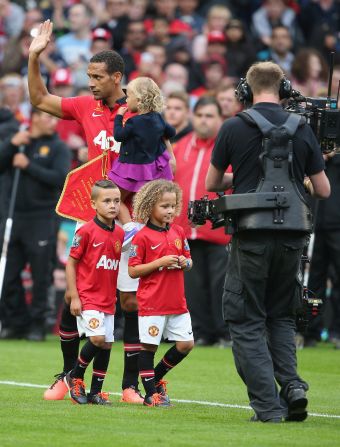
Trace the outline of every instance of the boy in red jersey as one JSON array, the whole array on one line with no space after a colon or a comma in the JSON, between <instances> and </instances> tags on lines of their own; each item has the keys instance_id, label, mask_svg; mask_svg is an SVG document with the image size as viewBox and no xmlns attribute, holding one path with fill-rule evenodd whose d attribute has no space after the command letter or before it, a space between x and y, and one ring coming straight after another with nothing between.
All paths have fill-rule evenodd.
<instances>
[{"instance_id":1,"label":"boy in red jersey","mask_svg":"<svg viewBox=\"0 0 340 447\"><path fill-rule=\"evenodd\" d=\"M77 317L78 331L80 335L85 334L88 340L81 350L79 357L74 368L66 374L64 380L69 390L71 399L74 403L83 404L111 405L106 393L101 392L103 383L108 367L112 343L114 339L114 318L116 298L116 290L118 271L124 232L120 227L116 226L114 220L119 213L120 203L120 191L114 183L108 180L100 180L93 185L91 195L91 203L96 212L96 218L79 228L75 235L66 267L66 277L71 303L70 309L72 314ZM93 359L93 373L90 394L85 394L84 374L87 367Z\"/></svg>"},{"instance_id":2,"label":"boy in red jersey","mask_svg":"<svg viewBox=\"0 0 340 447\"><path fill-rule=\"evenodd\" d=\"M121 81L124 71L124 62L120 55L114 51L103 51L93 56L90 61L87 72L89 80L89 88L93 96L84 96L69 98L62 98L49 93L41 76L39 59L42 52L48 45L53 28L53 24L48 20L40 25L38 34L33 40L29 50L28 73L28 84L31 103L37 108L58 117L65 119L73 119L79 122L84 129L90 160L101 154L103 150L110 149L111 159L119 152L120 143L115 142L113 137L114 119L118 110L126 101L125 94L121 86ZM127 273L127 256L122 256L118 281L118 285L120 301L125 320L123 337L124 345L124 372L122 382L122 401L132 403L142 403L143 399L138 390L138 356L140 349L138 334L138 323L136 293L138 285L138 280L132 280ZM61 347L64 363L62 373L56 375L56 381L44 392L44 398L48 400L62 400L67 392L63 379L68 371L73 368L78 355L79 345L79 337L75 318L71 315L69 305L65 303L59 328Z\"/></svg>"},{"instance_id":3,"label":"boy in red jersey","mask_svg":"<svg viewBox=\"0 0 340 447\"><path fill-rule=\"evenodd\" d=\"M129 275L133 278L140 278L139 286L137 291L139 335L142 348L139 357L139 369L146 395L143 404L147 406L170 406L170 401L165 388L166 382L162 380L165 374L185 358L194 346L194 341L190 315L187 308L184 290L184 278L183 271L191 269L192 265L189 247L182 227L171 224L175 216L179 214L182 201L182 194L178 184L165 180L156 180L145 184L135 196L134 205L134 212L136 220L146 224L136 235L133 239L129 259ZM154 357L162 336L176 343L166 353L154 369Z\"/></svg>"}]
</instances>

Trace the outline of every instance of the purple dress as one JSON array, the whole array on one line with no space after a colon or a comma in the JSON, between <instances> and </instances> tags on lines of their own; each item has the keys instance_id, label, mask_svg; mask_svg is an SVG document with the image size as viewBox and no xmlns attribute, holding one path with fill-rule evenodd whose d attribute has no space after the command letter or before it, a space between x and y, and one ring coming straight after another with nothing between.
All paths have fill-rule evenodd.
<instances>
[{"instance_id":1,"label":"purple dress","mask_svg":"<svg viewBox=\"0 0 340 447\"><path fill-rule=\"evenodd\" d=\"M113 163L108 177L121 188L128 191L137 192L146 183L152 180L161 179L173 180L173 177L169 163L170 155L166 149L164 138L168 139L174 136L176 132L174 128L165 122L161 115L155 112L150 112L145 114L137 115L127 120L124 127L122 123L123 119L123 115L117 115L114 122L114 137L117 141L121 141L121 145L119 158L115 159Z\"/></svg>"}]
</instances>

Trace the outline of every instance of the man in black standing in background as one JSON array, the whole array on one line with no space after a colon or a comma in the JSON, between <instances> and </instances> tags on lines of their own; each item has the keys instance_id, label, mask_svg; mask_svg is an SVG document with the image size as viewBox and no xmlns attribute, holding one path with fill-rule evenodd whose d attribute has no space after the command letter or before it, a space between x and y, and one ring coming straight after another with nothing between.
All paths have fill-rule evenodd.
<instances>
[{"instance_id":1,"label":"man in black standing in background","mask_svg":"<svg viewBox=\"0 0 340 447\"><path fill-rule=\"evenodd\" d=\"M308 175L313 189L313 195L318 198L327 198L330 193L330 186L324 171L324 162L320 148L310 127L296 117L291 118L300 124L291 138L292 145L286 143L280 147L280 156L275 145L264 153L262 133L254 121L243 115L231 118L224 123L217 138L206 180L207 191L225 191L233 182L234 194L254 193L262 179L268 185L271 176L278 185L279 190L290 191L290 207L285 211L281 226L275 223L273 210L255 209L239 214L236 219L231 251L224 288L223 304L224 318L228 323L233 343L233 353L237 371L246 385L251 406L255 412L252 421L272 422L301 421L307 418L307 402L306 392L309 386L297 375L297 365L295 339L295 311L298 306L299 286L297 281L301 255L311 228L309 212L304 199L304 175ZM241 92L254 105L250 108L276 126L282 126L290 114L281 108L280 99L289 96L287 81L280 67L272 62L263 62L250 66ZM265 154L264 172L262 171L259 156ZM225 174L225 170L231 164L233 174ZM296 212L301 219L293 219ZM279 394L276 383L282 388Z\"/></svg>"},{"instance_id":2,"label":"man in black standing in background","mask_svg":"<svg viewBox=\"0 0 340 447\"><path fill-rule=\"evenodd\" d=\"M30 129L16 133L0 144L0 172L2 179L2 186L0 196L0 204L2 211L0 225L2 238L3 236L15 170L20 168L20 175L14 211L12 232L9 244L0 310L0 317L2 324L1 339L25 337L33 341L42 341L45 337L45 316L47 301L47 290L51 280L51 270L53 255L56 245L56 224L55 207L66 176L70 167L70 150L59 138L55 132L58 119L44 112L33 109ZM27 306L21 279L21 273L27 263L30 263L33 283L31 306ZM24 152L19 151L23 146Z\"/></svg>"}]
</instances>

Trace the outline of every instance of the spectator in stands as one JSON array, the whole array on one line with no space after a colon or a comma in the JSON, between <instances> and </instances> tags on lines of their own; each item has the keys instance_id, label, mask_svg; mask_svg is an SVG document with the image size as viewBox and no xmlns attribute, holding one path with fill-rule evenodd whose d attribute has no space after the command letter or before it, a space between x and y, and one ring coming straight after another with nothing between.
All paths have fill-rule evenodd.
<instances>
[{"instance_id":1,"label":"spectator in stands","mask_svg":"<svg viewBox=\"0 0 340 447\"><path fill-rule=\"evenodd\" d=\"M90 57L91 35L91 25L92 11L87 5L80 3L74 5L70 8L68 13L69 27L70 31L66 34L56 39L56 46L61 55L66 62L72 69L76 69L79 62L83 62L84 59L88 61Z\"/></svg>"},{"instance_id":2,"label":"spectator in stands","mask_svg":"<svg viewBox=\"0 0 340 447\"><path fill-rule=\"evenodd\" d=\"M192 90L190 93L193 103L195 103L202 95L207 94L214 95L217 89L220 85L222 81L225 77L227 69L227 65L225 59L220 56L216 55L209 58L202 66L202 70L204 77L202 85L196 89Z\"/></svg>"},{"instance_id":3,"label":"spectator in stands","mask_svg":"<svg viewBox=\"0 0 340 447\"><path fill-rule=\"evenodd\" d=\"M235 93L235 85L228 83L222 83L220 87L217 89L215 97L221 108L223 120L225 120L234 116L241 111L242 107L240 103L237 99Z\"/></svg>"},{"instance_id":4,"label":"spectator in stands","mask_svg":"<svg viewBox=\"0 0 340 447\"><path fill-rule=\"evenodd\" d=\"M332 33L338 33L340 29L340 2L333 0L321 0L317 1L313 1L305 2L305 5L303 6L299 15L299 22L308 46L314 46L319 44L321 35L320 34L326 30Z\"/></svg>"},{"instance_id":5,"label":"spectator in stands","mask_svg":"<svg viewBox=\"0 0 340 447\"><path fill-rule=\"evenodd\" d=\"M328 68L327 63L318 51L311 48L303 48L297 53L292 66L292 80L294 89L300 91L303 96L309 96L314 97L321 96L325 96L327 92Z\"/></svg>"},{"instance_id":6,"label":"spectator in stands","mask_svg":"<svg viewBox=\"0 0 340 447\"><path fill-rule=\"evenodd\" d=\"M193 29L195 34L201 33L204 25L204 19L201 14L196 11L198 11L199 1L197 0L178 0L178 5L176 15L181 21L189 25Z\"/></svg>"},{"instance_id":7,"label":"spectator in stands","mask_svg":"<svg viewBox=\"0 0 340 447\"><path fill-rule=\"evenodd\" d=\"M218 31L211 31L207 36L206 54L204 58L202 58L201 63L205 63L211 58L217 56L224 58L226 57L227 50L226 41L227 43L226 37L224 32Z\"/></svg>"},{"instance_id":8,"label":"spectator in stands","mask_svg":"<svg viewBox=\"0 0 340 447\"><path fill-rule=\"evenodd\" d=\"M190 105L189 96L186 92L180 91L174 91L167 96L166 105L164 113L165 119L168 123L174 127L176 131L176 135L170 139L173 149L175 149L176 143L190 132L192 132L192 125L190 121Z\"/></svg>"},{"instance_id":9,"label":"spectator in stands","mask_svg":"<svg viewBox=\"0 0 340 447\"><path fill-rule=\"evenodd\" d=\"M113 48L112 35L107 29L99 27L98 27L93 30L92 29L91 38L91 43L90 52L91 56L101 51L110 50Z\"/></svg>"},{"instance_id":10,"label":"spectator in stands","mask_svg":"<svg viewBox=\"0 0 340 447\"><path fill-rule=\"evenodd\" d=\"M19 74L13 73L9 73L0 79L0 93L1 101L3 106L8 108L14 115L17 120L21 123L28 123L30 116L30 105L25 93L25 86L23 78Z\"/></svg>"},{"instance_id":11,"label":"spectator in stands","mask_svg":"<svg viewBox=\"0 0 340 447\"><path fill-rule=\"evenodd\" d=\"M137 66L137 69L131 73L128 79L130 81L138 77L148 77L152 79L159 85L161 85L163 81L163 75L162 66L157 63L155 57L152 53L146 51L141 54L140 60Z\"/></svg>"},{"instance_id":12,"label":"spectator in stands","mask_svg":"<svg viewBox=\"0 0 340 447\"><path fill-rule=\"evenodd\" d=\"M256 59L256 54L255 47L248 35L244 25L239 19L231 19L226 28L225 35L226 35L227 57L228 64L227 69L227 74L229 78L237 79L244 76L249 67Z\"/></svg>"},{"instance_id":13,"label":"spectator in stands","mask_svg":"<svg viewBox=\"0 0 340 447\"><path fill-rule=\"evenodd\" d=\"M15 2L12 2L8 0L0 0L0 33L8 38L13 36L17 36L21 33L23 26L25 15L24 9Z\"/></svg>"},{"instance_id":14,"label":"spectator in stands","mask_svg":"<svg viewBox=\"0 0 340 447\"><path fill-rule=\"evenodd\" d=\"M225 29L231 18L231 11L226 6L222 5L214 5L208 10L206 23L204 25L202 33L198 35L193 39L192 46L192 51L193 57L197 62L201 62L205 59L207 51L208 37L209 33L217 31L224 33Z\"/></svg>"},{"instance_id":15,"label":"spectator in stands","mask_svg":"<svg viewBox=\"0 0 340 447\"><path fill-rule=\"evenodd\" d=\"M128 80L132 72L136 70L140 62L141 54L144 52L147 41L147 35L145 26L143 20L138 20L136 21L132 21L128 23L126 33L124 40L122 50L121 48L120 53L124 60L125 64L125 74Z\"/></svg>"},{"instance_id":16,"label":"spectator in stands","mask_svg":"<svg viewBox=\"0 0 340 447\"><path fill-rule=\"evenodd\" d=\"M294 59L294 55L291 50L293 45L291 35L288 28L282 25L278 25L273 27L271 39L270 43L267 49L262 50L258 53L257 57L259 61L266 61L270 60L278 64L282 69L287 77L289 77L291 72L292 66Z\"/></svg>"},{"instance_id":17,"label":"spectator in stands","mask_svg":"<svg viewBox=\"0 0 340 447\"><path fill-rule=\"evenodd\" d=\"M188 72L188 84L187 88L189 92L203 84L203 74L200 65L195 62L192 56L190 47L190 43L185 39L178 39L172 46L171 50L168 55L168 63L177 63L184 66Z\"/></svg>"},{"instance_id":18,"label":"spectator in stands","mask_svg":"<svg viewBox=\"0 0 340 447\"><path fill-rule=\"evenodd\" d=\"M252 21L252 31L254 35L258 40L260 45L265 47L270 46L273 26L284 25L290 30L294 46L301 45L303 41L302 33L297 23L295 11L286 4L285 0L264 0L262 6L253 14Z\"/></svg>"},{"instance_id":19,"label":"spectator in stands","mask_svg":"<svg viewBox=\"0 0 340 447\"><path fill-rule=\"evenodd\" d=\"M187 91L189 78L188 74L188 70L182 65L177 63L170 63L165 67L164 72L164 78L163 83L166 83L167 81L171 81L175 82L180 85Z\"/></svg>"},{"instance_id":20,"label":"spectator in stands","mask_svg":"<svg viewBox=\"0 0 340 447\"><path fill-rule=\"evenodd\" d=\"M128 16L129 8L129 0L105 0L105 6L102 10L102 14L98 16L97 25L100 26L107 27L111 32L115 50L119 52L122 48L125 36L126 36L127 28L129 21L130 20ZM138 20L142 20L139 17Z\"/></svg>"},{"instance_id":21,"label":"spectator in stands","mask_svg":"<svg viewBox=\"0 0 340 447\"><path fill-rule=\"evenodd\" d=\"M133 21L136 20L144 20L147 14L148 0L130 0L129 3L128 11L128 15L129 19Z\"/></svg>"}]
</instances>

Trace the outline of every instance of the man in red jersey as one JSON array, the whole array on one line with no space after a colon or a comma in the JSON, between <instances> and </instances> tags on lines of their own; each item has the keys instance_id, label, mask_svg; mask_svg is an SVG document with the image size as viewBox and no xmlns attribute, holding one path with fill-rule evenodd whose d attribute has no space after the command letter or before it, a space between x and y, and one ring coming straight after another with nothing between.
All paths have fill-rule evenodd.
<instances>
[{"instance_id":1,"label":"man in red jersey","mask_svg":"<svg viewBox=\"0 0 340 447\"><path fill-rule=\"evenodd\" d=\"M93 96L85 96L70 98L62 98L49 93L41 77L39 58L41 53L48 46L54 25L48 20L40 25L38 34L33 40L29 50L28 73L28 84L31 103L39 109L64 119L74 119L80 123L84 130L88 147L89 160L101 154L103 150L110 149L111 159L119 150L119 144L113 139L113 126L114 118L119 107L125 103L125 95L121 86L121 81L124 71L124 62L120 55L113 51L104 51L92 56L88 68L89 87ZM123 381L122 385L123 393L122 400L126 402L143 403L138 391L138 356L140 349L138 330L137 305L135 292L138 286L138 281L127 280L127 273L122 281L118 278L118 288L120 292L120 300L125 319L124 332L123 336L125 356ZM62 399L67 391L63 381L65 374L72 369L77 358L79 346L79 337L75 318L70 314L69 305L65 305L60 326L61 348L64 360L63 372L57 375L55 383L45 392L45 399ZM127 269L127 258L122 258L119 276Z\"/></svg>"}]
</instances>

